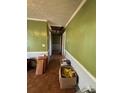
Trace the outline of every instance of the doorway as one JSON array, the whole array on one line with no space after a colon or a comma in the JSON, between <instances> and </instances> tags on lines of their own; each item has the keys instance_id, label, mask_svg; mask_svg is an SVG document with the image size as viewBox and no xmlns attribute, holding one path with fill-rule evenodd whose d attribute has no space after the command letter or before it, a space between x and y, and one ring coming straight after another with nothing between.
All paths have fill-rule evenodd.
<instances>
[{"instance_id":1,"label":"doorway","mask_svg":"<svg viewBox=\"0 0 124 93\"><path fill-rule=\"evenodd\" d=\"M49 45L48 50L48 56L51 56L53 54L58 54L62 55L63 51L62 53L63 49L63 44L62 40L63 38L63 34L65 30L64 27L60 26L48 26L48 34L49 32L48 37L49 37L48 42L48 47Z\"/></svg>"},{"instance_id":2,"label":"doorway","mask_svg":"<svg viewBox=\"0 0 124 93\"><path fill-rule=\"evenodd\" d=\"M62 35L60 34L56 34L52 33L52 54L62 54Z\"/></svg>"}]
</instances>

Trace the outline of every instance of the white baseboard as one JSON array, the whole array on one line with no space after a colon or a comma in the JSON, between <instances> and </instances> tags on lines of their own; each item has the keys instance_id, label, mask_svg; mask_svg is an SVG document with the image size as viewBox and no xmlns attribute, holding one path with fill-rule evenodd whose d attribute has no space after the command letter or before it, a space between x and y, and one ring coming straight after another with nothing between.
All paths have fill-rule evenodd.
<instances>
[{"instance_id":1,"label":"white baseboard","mask_svg":"<svg viewBox=\"0 0 124 93\"><path fill-rule=\"evenodd\" d=\"M92 88L96 89L96 81L95 77L91 75L85 67L78 62L80 61L77 61L66 49L65 52L65 57L71 61L71 64L73 68L74 68L77 73L79 78L78 85L80 89L81 90L85 88L91 87Z\"/></svg>"},{"instance_id":2,"label":"white baseboard","mask_svg":"<svg viewBox=\"0 0 124 93\"><path fill-rule=\"evenodd\" d=\"M36 58L40 55L45 55L43 54L48 55L48 52L47 51L43 51L41 52L27 52L27 58Z\"/></svg>"}]
</instances>

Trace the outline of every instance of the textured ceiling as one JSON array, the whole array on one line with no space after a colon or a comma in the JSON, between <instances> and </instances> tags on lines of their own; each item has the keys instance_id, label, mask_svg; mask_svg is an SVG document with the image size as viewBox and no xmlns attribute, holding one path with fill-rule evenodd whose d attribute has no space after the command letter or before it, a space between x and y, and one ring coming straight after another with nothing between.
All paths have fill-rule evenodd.
<instances>
[{"instance_id":1,"label":"textured ceiling","mask_svg":"<svg viewBox=\"0 0 124 93\"><path fill-rule=\"evenodd\" d=\"M33 18L42 19L49 20L47 21L51 24L49 25L60 25L65 26L65 25L69 19L75 11L81 2L83 0L27 0L27 17L29 18Z\"/></svg>"}]
</instances>

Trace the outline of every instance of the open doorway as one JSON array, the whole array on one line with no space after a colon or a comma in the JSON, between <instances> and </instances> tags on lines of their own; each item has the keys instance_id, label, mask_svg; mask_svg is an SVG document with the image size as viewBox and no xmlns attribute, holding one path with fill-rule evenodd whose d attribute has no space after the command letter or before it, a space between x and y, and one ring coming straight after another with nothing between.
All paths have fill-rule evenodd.
<instances>
[{"instance_id":1,"label":"open doorway","mask_svg":"<svg viewBox=\"0 0 124 93\"><path fill-rule=\"evenodd\" d=\"M60 34L56 34L52 33L52 54L62 54L62 35Z\"/></svg>"},{"instance_id":2,"label":"open doorway","mask_svg":"<svg viewBox=\"0 0 124 93\"><path fill-rule=\"evenodd\" d=\"M62 44L62 38L64 30L64 27L54 26L49 26L49 49L48 50L50 51L47 53L51 56L53 54L58 54L62 55L62 47L63 49Z\"/></svg>"}]
</instances>

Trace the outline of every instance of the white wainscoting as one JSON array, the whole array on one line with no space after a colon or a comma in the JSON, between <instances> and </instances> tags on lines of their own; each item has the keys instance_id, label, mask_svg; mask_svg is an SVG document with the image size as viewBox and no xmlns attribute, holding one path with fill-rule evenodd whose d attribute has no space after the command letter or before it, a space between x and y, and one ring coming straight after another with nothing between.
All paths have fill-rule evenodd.
<instances>
[{"instance_id":1,"label":"white wainscoting","mask_svg":"<svg viewBox=\"0 0 124 93\"><path fill-rule=\"evenodd\" d=\"M78 85L80 89L81 90L85 88L89 88L90 87L96 89L96 82L95 77L90 74L85 67L78 62L66 49L65 52L65 57L71 61L71 64L73 68L74 68L77 73L79 78Z\"/></svg>"},{"instance_id":2,"label":"white wainscoting","mask_svg":"<svg viewBox=\"0 0 124 93\"><path fill-rule=\"evenodd\" d=\"M40 55L45 55L43 54L48 55L48 52L47 51L43 51L41 52L27 52L27 58L34 58L35 56L35 58L39 56Z\"/></svg>"}]
</instances>

